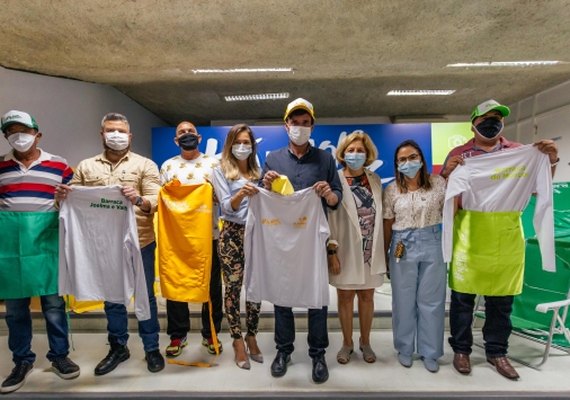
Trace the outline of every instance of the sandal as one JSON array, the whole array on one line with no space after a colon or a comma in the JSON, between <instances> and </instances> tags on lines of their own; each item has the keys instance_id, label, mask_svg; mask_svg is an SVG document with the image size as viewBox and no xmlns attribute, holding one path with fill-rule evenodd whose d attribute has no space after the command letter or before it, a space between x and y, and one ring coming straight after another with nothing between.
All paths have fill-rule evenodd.
<instances>
[{"instance_id":1,"label":"sandal","mask_svg":"<svg viewBox=\"0 0 570 400\"><path fill-rule=\"evenodd\" d=\"M346 346L344 344L337 354L337 362L341 364L346 364L350 361L351 355L353 352L353 346Z\"/></svg>"},{"instance_id":2,"label":"sandal","mask_svg":"<svg viewBox=\"0 0 570 400\"><path fill-rule=\"evenodd\" d=\"M376 360L376 355L372 349L370 345L366 345L362 344L362 340L360 338L360 342L359 346L360 350L362 353L364 361L368 363L374 363Z\"/></svg>"}]
</instances>

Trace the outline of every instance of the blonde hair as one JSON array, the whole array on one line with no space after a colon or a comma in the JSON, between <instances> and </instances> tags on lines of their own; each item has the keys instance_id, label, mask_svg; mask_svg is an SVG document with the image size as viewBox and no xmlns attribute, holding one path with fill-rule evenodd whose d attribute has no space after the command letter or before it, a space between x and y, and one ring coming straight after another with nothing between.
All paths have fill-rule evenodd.
<instances>
[{"instance_id":1,"label":"blonde hair","mask_svg":"<svg viewBox=\"0 0 570 400\"><path fill-rule=\"evenodd\" d=\"M227 134L222 152L221 163L221 170L227 180L238 180L240 176L238 161L232 152L232 147L238 135L244 131L248 133L252 147L252 151L247 160L247 166L248 178L252 180L259 180L261 172L256 160L257 148L257 144L251 128L245 124L238 124L233 126Z\"/></svg>"},{"instance_id":2,"label":"blonde hair","mask_svg":"<svg viewBox=\"0 0 570 400\"><path fill-rule=\"evenodd\" d=\"M344 157L345 151L349 145L356 141L361 141L366 149L366 153L367 157L364 166L367 166L377 159L378 151L368 134L361 130L355 130L344 138L339 145L336 151L336 157L339 163L344 167L346 167L346 163Z\"/></svg>"}]
</instances>

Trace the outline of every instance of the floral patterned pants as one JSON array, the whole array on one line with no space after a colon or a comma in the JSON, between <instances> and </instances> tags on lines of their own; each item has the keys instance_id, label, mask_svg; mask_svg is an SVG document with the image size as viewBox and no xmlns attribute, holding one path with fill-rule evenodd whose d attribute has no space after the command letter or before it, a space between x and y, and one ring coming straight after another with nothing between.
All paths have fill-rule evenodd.
<instances>
[{"instance_id":1,"label":"floral patterned pants","mask_svg":"<svg viewBox=\"0 0 570 400\"><path fill-rule=\"evenodd\" d=\"M243 242L245 229L245 225L238 224L233 222L224 221L218 244L218 250L225 287L224 299L225 311L229 326L231 336L235 339L242 337L240 318L240 296L243 283L244 271L244 255ZM256 335L258 330L259 316L261 303L257 303L246 301L246 323L248 335Z\"/></svg>"}]
</instances>

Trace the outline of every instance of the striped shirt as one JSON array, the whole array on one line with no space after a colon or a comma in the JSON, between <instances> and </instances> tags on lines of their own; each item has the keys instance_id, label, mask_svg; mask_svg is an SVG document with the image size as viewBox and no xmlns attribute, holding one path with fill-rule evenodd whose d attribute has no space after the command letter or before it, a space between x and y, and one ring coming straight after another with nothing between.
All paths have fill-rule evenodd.
<instances>
[{"instance_id":1,"label":"striped shirt","mask_svg":"<svg viewBox=\"0 0 570 400\"><path fill-rule=\"evenodd\" d=\"M64 158L59 157L39 149L41 155L27 168L14 157L13 151L0 157L0 210L22 212L55 211L54 193L56 184L67 184L72 178L73 172Z\"/></svg>"}]
</instances>

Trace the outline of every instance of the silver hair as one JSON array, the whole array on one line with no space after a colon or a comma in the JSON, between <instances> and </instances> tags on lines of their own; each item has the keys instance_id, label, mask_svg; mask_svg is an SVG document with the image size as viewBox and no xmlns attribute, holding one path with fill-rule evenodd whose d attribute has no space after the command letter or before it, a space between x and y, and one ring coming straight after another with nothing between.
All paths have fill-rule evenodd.
<instances>
[{"instance_id":1,"label":"silver hair","mask_svg":"<svg viewBox=\"0 0 570 400\"><path fill-rule=\"evenodd\" d=\"M130 131L130 125L128 119L123 115L119 113L118 113L110 112L112 113L108 113L102 118L101 125L101 129L105 128L104 127L105 122L110 121L121 121L125 123L126 123Z\"/></svg>"}]
</instances>

